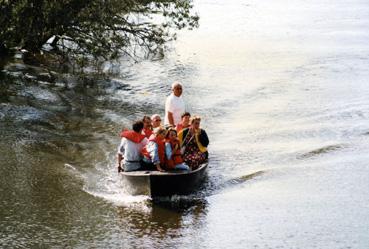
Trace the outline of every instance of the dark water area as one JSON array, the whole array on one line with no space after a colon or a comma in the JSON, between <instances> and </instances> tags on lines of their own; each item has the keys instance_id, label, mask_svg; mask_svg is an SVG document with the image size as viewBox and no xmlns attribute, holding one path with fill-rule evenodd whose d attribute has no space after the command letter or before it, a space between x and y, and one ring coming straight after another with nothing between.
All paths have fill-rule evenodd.
<instances>
[{"instance_id":1,"label":"dark water area","mask_svg":"<svg viewBox=\"0 0 369 249\"><path fill-rule=\"evenodd\" d=\"M0 59L0 248L367 248L369 244L369 191L368 145L369 85L368 7L365 1L294 1L230 1L196 1L195 6L201 17L199 30L181 32L177 41L167 45L164 58L130 63L123 58L119 63L108 63L100 70L108 74L100 74L89 68L84 75L39 64L23 63L19 56ZM184 88L184 97L190 112L202 116L202 124L210 138L210 161L207 177L202 187L193 195L151 200L145 196L130 196L116 173L115 155L119 140L119 132L144 115L164 114L164 102L174 80L182 81Z\"/></svg>"},{"instance_id":2,"label":"dark water area","mask_svg":"<svg viewBox=\"0 0 369 249\"><path fill-rule=\"evenodd\" d=\"M55 71L50 72L47 68L23 63L20 59L9 58L4 60L0 78L1 85L0 124L1 141L0 145L1 157L0 163L1 201L1 244L3 248L76 247L90 247L92 242L96 247L146 247L161 247L163 243L162 239L168 237L176 237L184 219L192 220L202 216L207 206L201 191L196 196L173 199L165 198L152 202L146 197L132 197L122 193L115 167L115 155L121 129L130 127L132 121L148 114L163 112L163 107L149 102L138 103L129 97L136 98L137 90L122 80L102 75L84 75L68 74ZM170 86L156 86L144 85L144 91L162 91L163 97L170 91ZM146 238L150 233L157 241ZM173 242L164 242L173 247ZM113 95L118 92L118 97Z\"/></svg>"}]
</instances>

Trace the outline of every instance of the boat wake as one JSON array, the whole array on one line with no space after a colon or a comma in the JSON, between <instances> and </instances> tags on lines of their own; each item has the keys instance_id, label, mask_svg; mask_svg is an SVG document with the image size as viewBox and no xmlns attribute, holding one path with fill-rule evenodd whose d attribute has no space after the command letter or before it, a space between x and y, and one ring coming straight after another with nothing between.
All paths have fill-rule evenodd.
<instances>
[{"instance_id":1,"label":"boat wake","mask_svg":"<svg viewBox=\"0 0 369 249\"><path fill-rule=\"evenodd\" d=\"M150 197L142 195L133 196L129 194L126 190L125 184L121 180L114 167L114 164L109 164L104 166L102 163L95 165L95 170L90 170L85 172L81 170L76 166L69 164L65 164L66 169L67 169L74 175L83 180L83 184L82 190L87 193L95 197L100 198L117 206L129 207L143 204L143 207L150 199Z\"/></svg>"},{"instance_id":2,"label":"boat wake","mask_svg":"<svg viewBox=\"0 0 369 249\"><path fill-rule=\"evenodd\" d=\"M112 203L117 206L122 206L127 207L136 206L140 204L145 204L151 199L147 196L141 195L137 196L133 196L122 192L123 193L107 193L99 191L93 191L86 189L84 189L85 192L96 197L101 198Z\"/></svg>"}]
</instances>

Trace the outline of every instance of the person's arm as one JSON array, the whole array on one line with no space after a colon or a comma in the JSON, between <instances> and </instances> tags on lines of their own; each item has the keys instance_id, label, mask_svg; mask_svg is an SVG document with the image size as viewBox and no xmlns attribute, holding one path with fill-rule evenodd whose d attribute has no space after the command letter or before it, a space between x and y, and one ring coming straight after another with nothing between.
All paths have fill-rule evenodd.
<instances>
[{"instance_id":1,"label":"person's arm","mask_svg":"<svg viewBox=\"0 0 369 249\"><path fill-rule=\"evenodd\" d=\"M123 171L121 166L121 162L124 158L124 155L123 157L125 150L125 141L124 137L121 141L121 142L118 148L117 157L117 163L118 173L122 171Z\"/></svg>"},{"instance_id":2,"label":"person's arm","mask_svg":"<svg viewBox=\"0 0 369 249\"><path fill-rule=\"evenodd\" d=\"M149 147L148 145L150 155L152 162L155 166L158 171L162 172L165 171L161 168L160 164L160 160L158 150L158 145L154 142L149 142Z\"/></svg>"},{"instance_id":3,"label":"person's arm","mask_svg":"<svg viewBox=\"0 0 369 249\"><path fill-rule=\"evenodd\" d=\"M200 129L200 133L199 138L200 143L205 147L207 147L209 144L209 140L206 132L204 131L206 130Z\"/></svg>"},{"instance_id":4,"label":"person's arm","mask_svg":"<svg viewBox=\"0 0 369 249\"><path fill-rule=\"evenodd\" d=\"M122 171L121 164L121 160L122 162L123 158L122 154L118 153L117 156L117 163L118 173Z\"/></svg>"},{"instance_id":5,"label":"person's arm","mask_svg":"<svg viewBox=\"0 0 369 249\"><path fill-rule=\"evenodd\" d=\"M165 105L165 109L166 115L168 119L169 124L173 126L174 126L173 109L173 104L171 96L169 96L166 101Z\"/></svg>"},{"instance_id":6,"label":"person's arm","mask_svg":"<svg viewBox=\"0 0 369 249\"><path fill-rule=\"evenodd\" d=\"M172 157L172 151L171 144L167 142L166 144L165 142L165 151L167 159L170 160Z\"/></svg>"},{"instance_id":7,"label":"person's arm","mask_svg":"<svg viewBox=\"0 0 369 249\"><path fill-rule=\"evenodd\" d=\"M152 163L155 164L156 164L158 160L159 161L157 146L157 144L151 141L147 144L147 152L149 153L151 160Z\"/></svg>"},{"instance_id":8,"label":"person's arm","mask_svg":"<svg viewBox=\"0 0 369 249\"><path fill-rule=\"evenodd\" d=\"M155 165L158 171L165 171L161 168L160 164L160 161L158 151L158 145L154 142L152 142L150 141L147 147L149 153L151 158L152 163Z\"/></svg>"},{"instance_id":9,"label":"person's arm","mask_svg":"<svg viewBox=\"0 0 369 249\"><path fill-rule=\"evenodd\" d=\"M142 147L143 147L148 144L149 141L146 137L140 142Z\"/></svg>"},{"instance_id":10,"label":"person's arm","mask_svg":"<svg viewBox=\"0 0 369 249\"><path fill-rule=\"evenodd\" d=\"M169 123L171 126L175 126L174 122L173 113L169 111L167 113Z\"/></svg>"}]
</instances>

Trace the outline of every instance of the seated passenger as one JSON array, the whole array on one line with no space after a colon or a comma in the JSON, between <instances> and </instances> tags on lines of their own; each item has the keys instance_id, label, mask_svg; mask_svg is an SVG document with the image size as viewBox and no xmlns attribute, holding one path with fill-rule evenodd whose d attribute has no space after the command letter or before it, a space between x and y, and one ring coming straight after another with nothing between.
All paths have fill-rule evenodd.
<instances>
[{"instance_id":1,"label":"seated passenger","mask_svg":"<svg viewBox=\"0 0 369 249\"><path fill-rule=\"evenodd\" d=\"M142 120L144 124L143 131L142 129L142 134L146 136L146 138L149 138L152 134L153 133L152 129L152 125L151 118L148 116L144 116Z\"/></svg>"},{"instance_id":2,"label":"seated passenger","mask_svg":"<svg viewBox=\"0 0 369 249\"><path fill-rule=\"evenodd\" d=\"M149 139L149 141L146 146L142 149L143 161L145 165L145 169L146 168L150 169L155 167L158 171L164 171L163 167L165 166L165 142L164 140L167 132L164 128L160 127L159 127L154 129L154 132Z\"/></svg>"},{"instance_id":3,"label":"seated passenger","mask_svg":"<svg viewBox=\"0 0 369 249\"><path fill-rule=\"evenodd\" d=\"M183 159L186 164L192 169L196 169L198 166L206 161L208 157L207 147L209 143L209 140L205 130L200 128L200 124L201 118L197 116L193 116L190 121L191 126L182 130L178 135L182 151L183 149Z\"/></svg>"},{"instance_id":4,"label":"seated passenger","mask_svg":"<svg viewBox=\"0 0 369 249\"><path fill-rule=\"evenodd\" d=\"M180 132L182 129L190 127L190 118L191 116L189 112L186 112L181 115L181 122L177 124L176 128L177 132Z\"/></svg>"},{"instance_id":5,"label":"seated passenger","mask_svg":"<svg viewBox=\"0 0 369 249\"><path fill-rule=\"evenodd\" d=\"M141 166L140 162L142 158L141 152L142 148L146 145L148 141L146 137L143 135L141 133L144 125L142 121L136 121L132 126L132 130L128 130L122 131L121 136L122 137L121 142L118 148L117 158L117 162L118 172L123 171L122 166L123 161L123 165L124 171L131 171L140 170Z\"/></svg>"},{"instance_id":6,"label":"seated passenger","mask_svg":"<svg viewBox=\"0 0 369 249\"><path fill-rule=\"evenodd\" d=\"M151 116L152 125L152 129L153 129L157 128L161 126L161 119L159 115L160 114L155 114Z\"/></svg>"},{"instance_id":7,"label":"seated passenger","mask_svg":"<svg viewBox=\"0 0 369 249\"><path fill-rule=\"evenodd\" d=\"M166 169L171 170L171 169L182 170L188 170L190 169L183 161L180 149L180 144L178 139L176 130L174 128L170 128L167 133L166 138L165 146L166 160Z\"/></svg>"}]
</instances>

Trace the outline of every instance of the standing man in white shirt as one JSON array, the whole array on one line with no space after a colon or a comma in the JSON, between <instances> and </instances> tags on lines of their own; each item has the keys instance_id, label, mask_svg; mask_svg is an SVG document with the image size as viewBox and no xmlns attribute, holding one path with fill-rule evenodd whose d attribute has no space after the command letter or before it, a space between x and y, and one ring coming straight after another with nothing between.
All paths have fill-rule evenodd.
<instances>
[{"instance_id":1,"label":"standing man in white shirt","mask_svg":"<svg viewBox=\"0 0 369 249\"><path fill-rule=\"evenodd\" d=\"M165 105L165 119L164 124L165 126L169 126L169 125L174 127L179 123L181 122L181 116L185 111L185 104L183 98L181 97L182 93L182 85L178 82L174 82L171 89L172 93L167 97Z\"/></svg>"}]
</instances>

